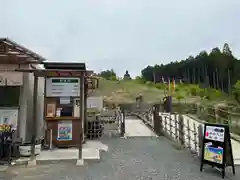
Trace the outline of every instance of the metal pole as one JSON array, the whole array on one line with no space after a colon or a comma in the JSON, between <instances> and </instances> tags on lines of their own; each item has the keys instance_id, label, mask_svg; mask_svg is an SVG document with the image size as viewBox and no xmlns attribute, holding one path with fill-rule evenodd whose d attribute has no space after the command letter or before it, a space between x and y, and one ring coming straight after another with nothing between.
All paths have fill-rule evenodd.
<instances>
[{"instance_id":1,"label":"metal pole","mask_svg":"<svg viewBox=\"0 0 240 180\"><path fill-rule=\"evenodd\" d=\"M32 124L32 132L31 149L31 158L32 160L35 159L35 149L36 137L37 125L36 127L37 113L37 104L38 96L37 98L38 94L38 77L34 72L34 85L33 94L34 92L33 97L33 107Z\"/></svg>"},{"instance_id":2,"label":"metal pole","mask_svg":"<svg viewBox=\"0 0 240 180\"><path fill-rule=\"evenodd\" d=\"M53 145L52 140L53 140L52 137L52 129L50 129L50 150L52 150L52 143Z\"/></svg>"},{"instance_id":3,"label":"metal pole","mask_svg":"<svg viewBox=\"0 0 240 180\"><path fill-rule=\"evenodd\" d=\"M80 114L79 118L81 119L79 119L81 123L80 125L80 129L79 133L80 131L79 137L80 135L79 139L80 137L79 144L79 148L78 159L81 160L82 158L82 142L83 136L82 138L83 132L82 124L84 121L84 98L83 100L84 96L84 78L83 74L80 78L80 102L79 107L80 113L78 114Z\"/></svg>"}]
</instances>

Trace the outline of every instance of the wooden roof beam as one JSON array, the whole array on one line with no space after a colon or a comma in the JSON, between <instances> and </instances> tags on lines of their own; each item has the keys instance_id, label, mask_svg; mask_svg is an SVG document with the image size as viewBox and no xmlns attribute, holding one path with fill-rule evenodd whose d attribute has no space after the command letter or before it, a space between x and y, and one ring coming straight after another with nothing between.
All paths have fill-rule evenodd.
<instances>
[{"instance_id":1,"label":"wooden roof beam","mask_svg":"<svg viewBox=\"0 0 240 180\"><path fill-rule=\"evenodd\" d=\"M3 63L9 64L8 63L8 62L11 63L15 62L15 64L24 64L22 63L27 64L37 64L35 63L40 64L38 63L40 62L35 59L26 57L26 56L10 55L0 55L0 63L4 64Z\"/></svg>"},{"instance_id":2,"label":"wooden roof beam","mask_svg":"<svg viewBox=\"0 0 240 180\"><path fill-rule=\"evenodd\" d=\"M36 53L35 53L32 51L11 40L7 38L0 38L0 42L1 42L9 46L15 50L20 51L20 52L28 55L37 60L41 61L45 61L46 59Z\"/></svg>"}]
</instances>

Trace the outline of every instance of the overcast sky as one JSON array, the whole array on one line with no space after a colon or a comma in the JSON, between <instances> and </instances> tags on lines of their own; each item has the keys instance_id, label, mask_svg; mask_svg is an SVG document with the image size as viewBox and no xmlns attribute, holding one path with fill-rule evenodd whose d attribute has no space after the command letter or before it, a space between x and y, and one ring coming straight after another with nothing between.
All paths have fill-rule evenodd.
<instances>
[{"instance_id":1,"label":"overcast sky","mask_svg":"<svg viewBox=\"0 0 240 180\"><path fill-rule=\"evenodd\" d=\"M126 69L134 76L140 74L140 72L146 65L163 64L172 61L184 59L190 55L195 55L202 50L209 50L214 47L218 46L222 48L223 44L227 42L236 56L240 57L240 0L149 0L20 0L0 0L0 4L1 8L0 13L0 36L9 38L21 44L45 57L51 61L73 61L86 62L89 69L93 69L96 71L112 68L121 76Z\"/></svg>"}]
</instances>

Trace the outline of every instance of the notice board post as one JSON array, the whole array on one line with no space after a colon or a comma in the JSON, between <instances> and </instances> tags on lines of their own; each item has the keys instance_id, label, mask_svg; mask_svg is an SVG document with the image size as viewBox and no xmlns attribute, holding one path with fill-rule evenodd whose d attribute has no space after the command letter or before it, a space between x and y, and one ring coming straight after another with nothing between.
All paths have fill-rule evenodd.
<instances>
[{"instance_id":1,"label":"notice board post","mask_svg":"<svg viewBox=\"0 0 240 180\"><path fill-rule=\"evenodd\" d=\"M222 178L226 177L225 176L225 169L227 166L231 166L233 174L235 174L235 170L233 157L231 141L230 133L228 125L224 125L212 124L206 123L204 126L204 134L202 144L201 163L200 167L200 171L204 170L203 169L204 164L207 164L213 167L216 167L222 170Z\"/></svg>"}]
</instances>

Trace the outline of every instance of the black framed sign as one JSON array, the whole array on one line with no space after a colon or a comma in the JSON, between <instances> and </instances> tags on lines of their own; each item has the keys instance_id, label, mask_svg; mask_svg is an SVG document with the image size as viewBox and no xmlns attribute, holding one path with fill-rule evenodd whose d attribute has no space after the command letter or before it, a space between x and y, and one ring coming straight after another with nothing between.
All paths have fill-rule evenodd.
<instances>
[{"instance_id":1,"label":"black framed sign","mask_svg":"<svg viewBox=\"0 0 240 180\"><path fill-rule=\"evenodd\" d=\"M206 164L213 166L211 167L216 167L222 169L222 178L224 178L225 174L225 168L228 166L232 166L233 175L234 173L235 175L235 170L232 151L231 139L230 135L229 126L227 125L212 124L206 123L204 126L204 135L202 143L202 149L201 160L200 171L204 170L203 169L203 165Z\"/></svg>"}]
</instances>

